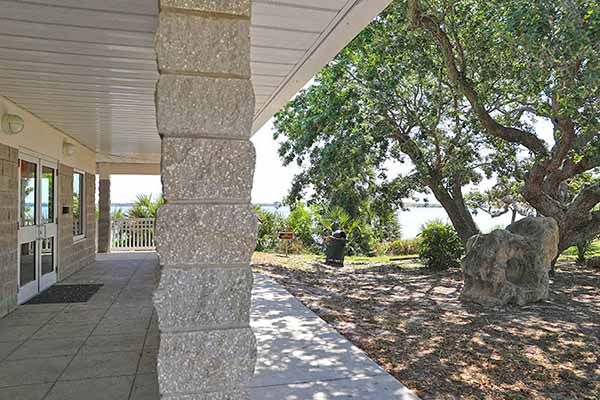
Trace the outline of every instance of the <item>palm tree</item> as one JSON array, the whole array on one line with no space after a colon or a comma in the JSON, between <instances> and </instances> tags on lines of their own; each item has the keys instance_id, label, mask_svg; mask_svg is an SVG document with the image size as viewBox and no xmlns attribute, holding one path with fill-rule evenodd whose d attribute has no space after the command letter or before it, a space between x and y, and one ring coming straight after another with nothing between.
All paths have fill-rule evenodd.
<instances>
[{"instance_id":1,"label":"palm tree","mask_svg":"<svg viewBox=\"0 0 600 400\"><path fill-rule=\"evenodd\" d=\"M126 213L129 218L156 218L157 212L159 207L164 204L164 200L161 195L155 202L152 198L152 194L138 194L136 200L133 204L132 208Z\"/></svg>"}]
</instances>

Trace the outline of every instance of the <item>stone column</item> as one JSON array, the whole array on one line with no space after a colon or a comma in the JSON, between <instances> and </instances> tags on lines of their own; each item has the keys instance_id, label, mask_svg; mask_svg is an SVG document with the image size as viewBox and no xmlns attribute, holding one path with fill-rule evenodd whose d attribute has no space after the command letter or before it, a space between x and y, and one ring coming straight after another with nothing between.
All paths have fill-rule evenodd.
<instances>
[{"instance_id":1,"label":"stone column","mask_svg":"<svg viewBox=\"0 0 600 400\"><path fill-rule=\"evenodd\" d=\"M158 212L156 241L161 265L161 280L154 297L161 335L158 363L158 378L162 398L172 400L240 400L249 398L246 388L253 374L256 357L255 338L249 326L249 315L252 278L250 258L255 246L257 223L250 202L255 160L254 148L249 140L254 112L254 96L250 78L250 0L161 0L156 46L160 76L156 96L158 130L162 139L161 171L165 204Z\"/></svg>"},{"instance_id":2,"label":"stone column","mask_svg":"<svg viewBox=\"0 0 600 400\"><path fill-rule=\"evenodd\" d=\"M98 253L106 253L110 252L111 230L111 212L110 205L111 207L110 184L110 176L100 175L99 184L99 207L98 230L98 236L97 240L98 244Z\"/></svg>"}]
</instances>

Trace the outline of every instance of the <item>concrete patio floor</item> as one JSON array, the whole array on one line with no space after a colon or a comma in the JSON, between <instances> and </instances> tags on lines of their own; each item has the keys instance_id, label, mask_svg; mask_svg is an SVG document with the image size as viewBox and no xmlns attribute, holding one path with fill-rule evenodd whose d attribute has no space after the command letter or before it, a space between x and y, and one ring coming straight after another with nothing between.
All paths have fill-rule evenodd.
<instances>
[{"instance_id":1,"label":"concrete patio floor","mask_svg":"<svg viewBox=\"0 0 600 400\"><path fill-rule=\"evenodd\" d=\"M0 320L0 400L155 400L159 399L156 372L156 357L159 341L158 323L152 305L152 295L158 276L158 261L154 253L98 255L96 263L67 279L64 283L103 283L104 287L85 304L26 305ZM257 274L253 293L252 326L258 341L258 358L255 376L251 386L252 400L417 399L413 394L272 280Z\"/></svg>"}]
</instances>

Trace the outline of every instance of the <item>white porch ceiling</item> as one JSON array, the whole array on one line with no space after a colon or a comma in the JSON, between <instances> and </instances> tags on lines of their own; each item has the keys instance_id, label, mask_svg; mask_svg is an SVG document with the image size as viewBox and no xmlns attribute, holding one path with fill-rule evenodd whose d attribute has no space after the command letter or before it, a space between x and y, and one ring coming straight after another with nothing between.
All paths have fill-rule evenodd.
<instances>
[{"instance_id":1,"label":"white porch ceiling","mask_svg":"<svg viewBox=\"0 0 600 400\"><path fill-rule=\"evenodd\" d=\"M160 152L160 142L156 129L154 107L154 86L158 77L153 44L158 12L156 0L0 0L0 95L8 98L98 153L98 161L156 161ZM256 94L256 112L254 128L255 132L392 0L254 0L251 32L252 52L252 78Z\"/></svg>"}]
</instances>

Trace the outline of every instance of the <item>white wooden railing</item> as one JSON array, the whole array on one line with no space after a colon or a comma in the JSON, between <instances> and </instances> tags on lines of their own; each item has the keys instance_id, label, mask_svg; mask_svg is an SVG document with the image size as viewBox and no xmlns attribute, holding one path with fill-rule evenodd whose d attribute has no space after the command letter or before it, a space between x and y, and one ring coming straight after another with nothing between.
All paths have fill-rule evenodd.
<instances>
[{"instance_id":1,"label":"white wooden railing","mask_svg":"<svg viewBox=\"0 0 600 400\"><path fill-rule=\"evenodd\" d=\"M111 246L111 251L132 251L155 250L154 231L154 218L124 218L112 221Z\"/></svg>"}]
</instances>

